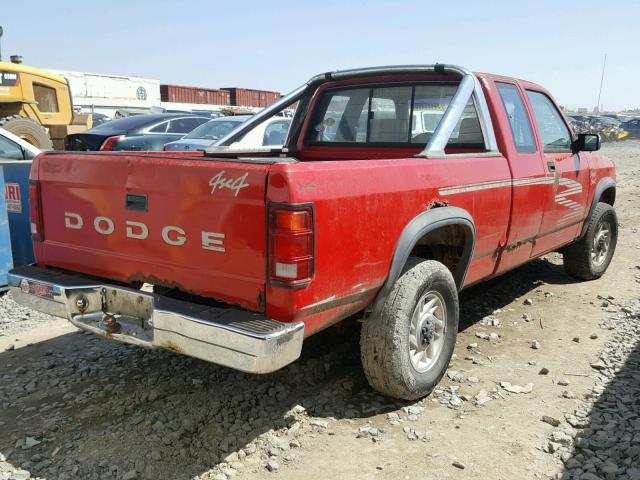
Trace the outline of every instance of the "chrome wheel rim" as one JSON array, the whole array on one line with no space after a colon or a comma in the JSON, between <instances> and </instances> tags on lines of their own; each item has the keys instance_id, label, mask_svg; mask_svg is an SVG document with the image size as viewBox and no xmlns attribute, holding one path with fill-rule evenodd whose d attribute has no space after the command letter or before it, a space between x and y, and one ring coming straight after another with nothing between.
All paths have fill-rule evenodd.
<instances>
[{"instance_id":1,"label":"chrome wheel rim","mask_svg":"<svg viewBox=\"0 0 640 480\"><path fill-rule=\"evenodd\" d=\"M417 303L411 318L409 341L409 355L413 368L420 373L426 372L434 366L443 350L446 327L446 309L443 297L438 292L430 291L423 295Z\"/></svg>"},{"instance_id":2,"label":"chrome wheel rim","mask_svg":"<svg viewBox=\"0 0 640 480\"><path fill-rule=\"evenodd\" d=\"M598 225L593 241L591 253L591 259L594 266L600 266L605 262L610 248L611 240L611 226L609 222L600 222Z\"/></svg>"}]
</instances>

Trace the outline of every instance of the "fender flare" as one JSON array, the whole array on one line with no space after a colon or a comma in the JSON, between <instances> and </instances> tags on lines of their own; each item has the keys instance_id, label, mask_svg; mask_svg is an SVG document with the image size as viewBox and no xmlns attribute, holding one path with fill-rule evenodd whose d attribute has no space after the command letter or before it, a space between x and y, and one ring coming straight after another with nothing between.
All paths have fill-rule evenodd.
<instances>
[{"instance_id":1,"label":"fender flare","mask_svg":"<svg viewBox=\"0 0 640 480\"><path fill-rule=\"evenodd\" d=\"M418 241L427 234L437 229L448 226L455 225L463 227L467 233L461 259L456 269L452 274L458 290L461 290L471 259L474 250L476 238L475 225L471 216L466 210L458 207L444 206L425 211L414 218L404 228L397 242L387 277L372 304L369 316L375 316L379 314L393 286L400 276L412 250Z\"/></svg>"},{"instance_id":2,"label":"fender flare","mask_svg":"<svg viewBox=\"0 0 640 480\"><path fill-rule=\"evenodd\" d=\"M589 220L592 214L600 200L604 191L610 188L614 188L615 191L616 184L615 180L610 177L603 177L598 183L595 189L594 193L589 210L588 214L585 218L583 224L581 233L578 240L582 239L586 233L589 224Z\"/></svg>"}]
</instances>

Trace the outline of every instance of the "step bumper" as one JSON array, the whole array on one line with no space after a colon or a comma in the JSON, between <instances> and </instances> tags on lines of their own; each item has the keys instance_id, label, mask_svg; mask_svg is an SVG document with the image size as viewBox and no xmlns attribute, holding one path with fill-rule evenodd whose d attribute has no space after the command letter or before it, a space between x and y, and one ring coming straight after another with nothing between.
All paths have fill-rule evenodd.
<instances>
[{"instance_id":1,"label":"step bumper","mask_svg":"<svg viewBox=\"0 0 640 480\"><path fill-rule=\"evenodd\" d=\"M231 308L212 307L178 300L152 293L102 282L79 275L31 266L12 269L8 276L10 290L16 303L50 315L67 319L77 327L109 339L150 348L162 348L249 373L267 373L275 371L296 360L300 355L304 334L303 322L285 323L270 319L262 314Z\"/></svg>"}]
</instances>

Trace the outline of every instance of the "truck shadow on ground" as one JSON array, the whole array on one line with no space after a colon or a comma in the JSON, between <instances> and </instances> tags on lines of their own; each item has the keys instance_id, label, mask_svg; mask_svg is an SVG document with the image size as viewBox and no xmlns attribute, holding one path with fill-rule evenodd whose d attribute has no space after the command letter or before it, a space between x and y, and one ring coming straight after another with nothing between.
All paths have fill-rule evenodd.
<instances>
[{"instance_id":1,"label":"truck shadow on ground","mask_svg":"<svg viewBox=\"0 0 640 480\"><path fill-rule=\"evenodd\" d=\"M570 420L578 430L570 452L559 452L566 466L561 477L567 480L571 479L590 478L613 479L622 478L635 479L640 478L640 444L639 439L640 423L638 419L640 414L640 342L635 344L624 364L605 385L597 381L593 391L584 397L595 399L591 409L586 414L586 418L575 414ZM624 349L617 349L616 354L623 355L627 353Z\"/></svg>"},{"instance_id":2,"label":"truck shadow on ground","mask_svg":"<svg viewBox=\"0 0 640 480\"><path fill-rule=\"evenodd\" d=\"M340 329L333 328L312 337L306 342L301 359L278 372L262 376L245 374L165 351L152 351L111 342L80 332L72 333L43 342L0 354L0 376L3 380L0 396L0 451L12 465L46 478L120 478L134 469L140 478L190 478L206 471L240 449L265 456L274 433L295 429L297 424L309 427L301 408L310 416L328 418L365 418L397 409L407 404L383 397L368 386L360 366L357 323L352 322ZM559 266L539 259L499 279L474 287L462 295L461 330L467 329L487 315L539 287L543 283L571 283Z\"/></svg>"},{"instance_id":3,"label":"truck shadow on ground","mask_svg":"<svg viewBox=\"0 0 640 480\"><path fill-rule=\"evenodd\" d=\"M577 281L567 275L562 265L546 258L535 260L496 278L471 287L461 292L460 297L460 321L459 330L462 331L474 325L493 312L510 304L520 297L524 297L540 288L545 284L562 285L577 283Z\"/></svg>"}]
</instances>

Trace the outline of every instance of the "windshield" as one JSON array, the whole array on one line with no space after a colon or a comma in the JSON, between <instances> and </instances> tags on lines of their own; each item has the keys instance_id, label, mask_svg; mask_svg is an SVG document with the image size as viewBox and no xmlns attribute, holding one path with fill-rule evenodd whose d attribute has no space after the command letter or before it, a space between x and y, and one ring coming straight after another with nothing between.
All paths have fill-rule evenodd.
<instances>
[{"instance_id":1,"label":"windshield","mask_svg":"<svg viewBox=\"0 0 640 480\"><path fill-rule=\"evenodd\" d=\"M198 127L188 134L182 139L197 139L218 140L243 123L243 120L213 120Z\"/></svg>"}]
</instances>

